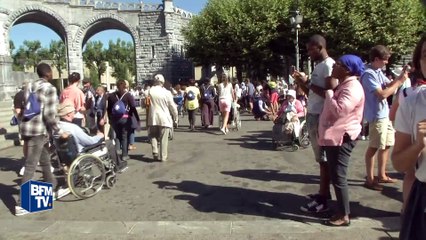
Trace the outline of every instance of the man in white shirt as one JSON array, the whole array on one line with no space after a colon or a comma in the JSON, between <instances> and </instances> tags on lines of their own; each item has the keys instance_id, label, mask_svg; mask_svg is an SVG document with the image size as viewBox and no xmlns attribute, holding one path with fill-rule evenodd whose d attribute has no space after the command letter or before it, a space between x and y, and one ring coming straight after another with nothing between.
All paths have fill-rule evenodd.
<instances>
[{"instance_id":1,"label":"man in white shirt","mask_svg":"<svg viewBox=\"0 0 426 240\"><path fill-rule=\"evenodd\" d=\"M318 137L318 125L321 112L322 113L325 97L325 92L326 78L330 76L335 62L332 58L329 57L326 48L326 39L320 35L313 35L310 39L307 45L307 51L312 60L318 62L312 73L310 81L308 81L307 76L302 72L295 71L293 77L297 83L309 97L308 98L308 106L306 120L309 136L316 160L319 164L320 168L320 188L318 194L311 194L307 196L312 200L306 205L301 207L301 210L306 212L315 213L322 212L328 210L327 200L331 199L330 188L330 179L328 165L324 151L317 141Z\"/></svg>"},{"instance_id":2,"label":"man in white shirt","mask_svg":"<svg viewBox=\"0 0 426 240\"><path fill-rule=\"evenodd\" d=\"M154 85L150 89L147 94L150 104L147 118L148 136L151 142L154 161L168 161L168 144L170 132L174 124L178 119L178 113L176 104L174 103L172 93L163 87L165 80L163 75L157 74L154 78Z\"/></svg>"}]
</instances>

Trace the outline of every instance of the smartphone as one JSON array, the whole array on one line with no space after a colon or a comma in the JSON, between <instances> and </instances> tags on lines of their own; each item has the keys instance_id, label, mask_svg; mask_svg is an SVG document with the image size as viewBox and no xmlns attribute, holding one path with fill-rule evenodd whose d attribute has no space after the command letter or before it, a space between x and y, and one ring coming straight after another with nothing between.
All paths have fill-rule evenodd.
<instances>
[{"instance_id":1,"label":"smartphone","mask_svg":"<svg viewBox=\"0 0 426 240\"><path fill-rule=\"evenodd\" d=\"M291 66L290 69L290 75L293 76L296 70L295 66Z\"/></svg>"}]
</instances>

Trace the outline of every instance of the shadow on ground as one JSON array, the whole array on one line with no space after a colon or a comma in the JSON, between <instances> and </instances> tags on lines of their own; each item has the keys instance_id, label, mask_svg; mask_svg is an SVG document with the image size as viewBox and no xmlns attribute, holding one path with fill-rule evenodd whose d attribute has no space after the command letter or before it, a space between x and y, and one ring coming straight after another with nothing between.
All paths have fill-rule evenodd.
<instances>
[{"instance_id":1,"label":"shadow on ground","mask_svg":"<svg viewBox=\"0 0 426 240\"><path fill-rule=\"evenodd\" d=\"M228 138L224 139L227 141L231 141L227 144L232 145L236 145L245 148L259 150L264 150L262 151L268 150L273 151L274 149L272 145L272 133L269 131L247 131L248 135L243 135L238 138Z\"/></svg>"},{"instance_id":2,"label":"shadow on ground","mask_svg":"<svg viewBox=\"0 0 426 240\"><path fill-rule=\"evenodd\" d=\"M319 184L320 180L318 175L314 175L291 173L280 172L279 170L267 169L243 169L245 170L229 171L222 171L221 173L225 175L229 175L235 177L264 181L276 181L293 183L312 184ZM349 185L359 186L364 181L352 179L348 179Z\"/></svg>"},{"instance_id":3,"label":"shadow on ground","mask_svg":"<svg viewBox=\"0 0 426 240\"><path fill-rule=\"evenodd\" d=\"M301 222L318 222L330 216L331 212L313 216L315 215L306 214L299 210L300 204L306 202L305 197L290 193L284 193L263 191L236 187L219 186L209 185L195 181L183 181L179 183L164 181L157 181L152 183L159 185L158 188L179 191L183 193L174 196L174 199L186 201L195 209L198 211L207 213L212 212L230 214L240 214L257 216L280 219L286 219ZM362 205L357 202L351 202L351 207L353 210L353 217L382 217L394 215L394 213L370 208Z\"/></svg>"}]
</instances>

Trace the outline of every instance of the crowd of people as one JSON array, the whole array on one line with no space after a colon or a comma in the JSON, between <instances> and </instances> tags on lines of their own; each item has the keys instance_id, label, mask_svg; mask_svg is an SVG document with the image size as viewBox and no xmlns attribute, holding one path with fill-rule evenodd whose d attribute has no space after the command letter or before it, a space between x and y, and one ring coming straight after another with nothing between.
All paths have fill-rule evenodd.
<instances>
[{"instance_id":1,"label":"crowd of people","mask_svg":"<svg viewBox=\"0 0 426 240\"><path fill-rule=\"evenodd\" d=\"M362 131L364 122L367 122L369 131L369 144L365 154L366 171L365 188L378 191L383 189L383 184L394 184L397 180L390 178L386 172L386 167L390 153L390 149L393 145L392 160L395 169L405 173L403 184L402 227L399 239L423 239L426 234L425 168L424 159L426 125L424 113L421 109L425 103L423 86L426 74L426 37L422 37L415 48L413 55L412 67L406 67L391 82L382 70L388 63L391 53L387 47L382 45L374 46L369 53L369 64L365 64L357 55L344 55L334 60L328 55L324 37L314 34L306 45L308 54L316 64L310 79L302 72L295 71L293 77L301 89L308 95L306 120L313 151L320 170L320 185L318 193L307 195L311 200L300 208L303 212L318 213L328 210L328 202L331 198L330 184L334 187L337 204L336 214L324 223L331 226L350 226L350 212L347 176L351 153ZM397 100L390 115L390 107L387 99L395 94ZM375 154L378 159L377 175L374 174Z\"/></svg>"},{"instance_id":2,"label":"crowd of people","mask_svg":"<svg viewBox=\"0 0 426 240\"><path fill-rule=\"evenodd\" d=\"M359 137L363 135L363 128L366 122L369 130L369 144L365 154L366 171L365 188L378 191L383 189L382 184L391 184L397 182L386 174L386 168L392 146L392 159L395 169L405 173L403 185L403 204L402 208L403 224L401 239L418 239L426 234L426 169L423 153L425 148L426 124L423 108L426 101L423 85L426 81L426 40L423 36L415 47L411 69L405 68L391 82L382 70L388 63L391 53L386 46L376 45L369 52L369 64L365 64L358 55L344 54L334 60L328 55L325 37L314 34L306 45L307 53L316 64L311 76L296 70L291 74L296 84L289 86L283 81L253 82L247 79L240 83L231 79L225 74L220 74L217 85L213 85L209 79L197 82L191 78L187 83L164 87L166 83L164 76L160 74L155 75L152 83L136 94L125 80L118 80L116 91L108 93L101 85L95 91L88 80L83 80L83 90L78 87L81 81L79 73L72 73L69 77L70 85L59 94L59 109L57 105L58 96L55 87L48 82L52 80L52 73L49 65L41 63L36 69L40 79L24 84L23 93L16 95L15 108L24 145L25 168L23 172L23 183L32 178L38 163L42 168L44 178L56 186L56 180L52 174L48 154L49 134L67 131L80 136L76 138L79 145L83 146L98 141L107 135L112 139L119 139L116 148L120 153L117 162L118 171L122 171L127 167L128 151L134 149L134 132L142 127L136 106L140 104L146 108L148 137L152 147L153 160L168 161L168 142L173 128L178 124L179 116L184 112L188 113L189 130L194 131L197 125L196 112L201 112L201 126L207 129L214 125L214 112L219 111L223 123L218 129L224 134L229 133L229 125L233 124L232 109L251 112L256 120L276 120L286 115L295 129L299 118L306 117L306 123L315 159L319 166L320 184L318 193L308 195L311 200L300 208L303 212L318 213L328 210L328 202L331 198L330 185L334 187L338 210L325 224L332 226L350 226L349 195L347 177L351 154ZM30 119L22 117L30 92L36 92L42 107L40 114ZM89 127L84 136L75 126ZM373 174L376 154L378 161L377 175ZM396 95L391 108L387 99L392 95ZM21 210L17 205L17 215Z\"/></svg>"}]
</instances>

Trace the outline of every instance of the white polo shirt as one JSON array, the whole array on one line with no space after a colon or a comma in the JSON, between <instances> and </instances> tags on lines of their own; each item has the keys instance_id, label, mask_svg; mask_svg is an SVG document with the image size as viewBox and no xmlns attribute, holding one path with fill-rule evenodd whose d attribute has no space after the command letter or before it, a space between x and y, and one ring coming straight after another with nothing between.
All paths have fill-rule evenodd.
<instances>
[{"instance_id":1,"label":"white polo shirt","mask_svg":"<svg viewBox=\"0 0 426 240\"><path fill-rule=\"evenodd\" d=\"M417 131L417 123L425 119L426 119L426 87L418 87L416 94L412 94L406 97L405 99L400 105L397 111L395 123L395 127L396 131L414 136L414 139L416 139ZM421 156L418 160L418 167L415 174L417 179L422 182L426 182L426 147Z\"/></svg>"}]
</instances>

